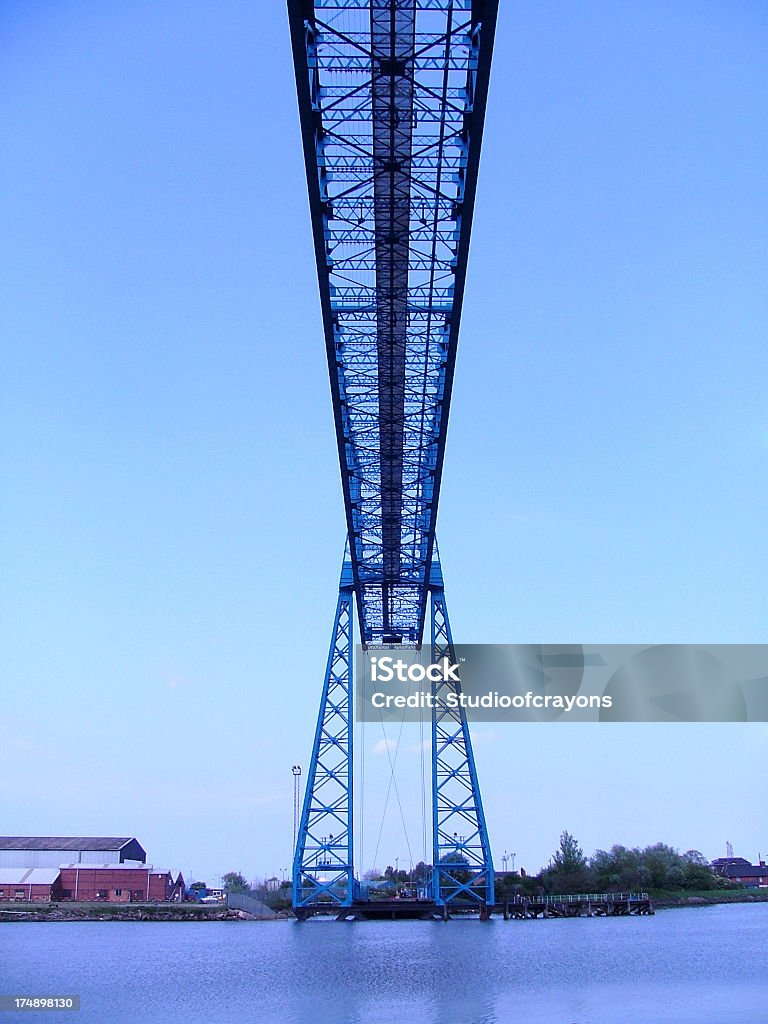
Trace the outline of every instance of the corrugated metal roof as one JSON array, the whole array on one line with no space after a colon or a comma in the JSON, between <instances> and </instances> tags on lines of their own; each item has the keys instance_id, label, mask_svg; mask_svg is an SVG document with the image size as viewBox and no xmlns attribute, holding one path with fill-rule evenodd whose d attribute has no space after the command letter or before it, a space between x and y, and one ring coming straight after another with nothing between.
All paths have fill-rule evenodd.
<instances>
[{"instance_id":1,"label":"corrugated metal roof","mask_svg":"<svg viewBox=\"0 0 768 1024\"><path fill-rule=\"evenodd\" d=\"M62 863L59 867L63 869L97 870L120 871L146 871L152 874L162 874L164 875L172 873L167 869L156 867L142 863L95 863L73 862L71 863Z\"/></svg>"},{"instance_id":2,"label":"corrugated metal roof","mask_svg":"<svg viewBox=\"0 0 768 1024\"><path fill-rule=\"evenodd\" d=\"M0 838L0 850L47 850L78 851L82 850L95 851L117 851L135 839L135 837L18 837L6 836Z\"/></svg>"},{"instance_id":3,"label":"corrugated metal roof","mask_svg":"<svg viewBox=\"0 0 768 1024\"><path fill-rule=\"evenodd\" d=\"M0 885L37 884L52 885L59 875L59 868L26 868L0 867Z\"/></svg>"}]
</instances>

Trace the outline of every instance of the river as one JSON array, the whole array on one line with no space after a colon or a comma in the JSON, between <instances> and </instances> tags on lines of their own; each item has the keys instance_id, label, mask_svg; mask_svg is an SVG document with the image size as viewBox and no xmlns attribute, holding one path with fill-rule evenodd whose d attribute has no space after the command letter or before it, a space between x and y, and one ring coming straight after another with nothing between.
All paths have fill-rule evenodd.
<instances>
[{"instance_id":1,"label":"river","mask_svg":"<svg viewBox=\"0 0 768 1024\"><path fill-rule=\"evenodd\" d=\"M768 1024L768 903L668 910L648 918L517 921L385 922L338 923L333 921L184 923L104 922L17 923L0 926L0 994L81 995L81 1011L56 1013L53 1019L74 1024L262 1024L602 1024ZM40 1019L42 1012L0 1013L2 1022Z\"/></svg>"}]
</instances>

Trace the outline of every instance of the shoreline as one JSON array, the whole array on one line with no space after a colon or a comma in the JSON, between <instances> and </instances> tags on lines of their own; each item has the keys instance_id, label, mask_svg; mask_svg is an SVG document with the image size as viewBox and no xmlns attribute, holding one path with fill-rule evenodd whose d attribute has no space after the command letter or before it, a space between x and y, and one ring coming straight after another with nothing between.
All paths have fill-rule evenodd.
<instances>
[{"instance_id":1,"label":"shoreline","mask_svg":"<svg viewBox=\"0 0 768 1024\"><path fill-rule=\"evenodd\" d=\"M213 905L154 903L113 904L105 903L0 903L0 923L28 922L91 921L162 921L169 922L268 920L281 920L281 917L259 918L240 910L231 909L224 904Z\"/></svg>"},{"instance_id":2,"label":"shoreline","mask_svg":"<svg viewBox=\"0 0 768 1024\"><path fill-rule=\"evenodd\" d=\"M768 889L714 892L700 891L688 893L684 891L651 893L655 910L670 909L685 907L698 907L736 903L740 904L751 903L763 903L768 902Z\"/></svg>"},{"instance_id":3,"label":"shoreline","mask_svg":"<svg viewBox=\"0 0 768 1024\"><path fill-rule=\"evenodd\" d=\"M266 921L295 920L291 912L278 913L273 917L257 917L246 912L229 908L225 905L142 903L131 904L73 903L22 904L8 902L0 904L0 923L30 922L91 921L154 921L177 922L209 921ZM734 903L742 904L757 903L768 903L768 889L720 892L660 892L651 896L655 910L700 907Z\"/></svg>"}]
</instances>

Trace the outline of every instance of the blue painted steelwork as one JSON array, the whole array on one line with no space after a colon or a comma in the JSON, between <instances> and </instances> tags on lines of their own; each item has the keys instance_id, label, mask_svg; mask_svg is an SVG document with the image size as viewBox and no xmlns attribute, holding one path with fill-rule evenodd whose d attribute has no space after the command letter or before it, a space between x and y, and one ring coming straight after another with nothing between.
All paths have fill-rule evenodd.
<instances>
[{"instance_id":1,"label":"blue painted steelwork","mask_svg":"<svg viewBox=\"0 0 768 1024\"><path fill-rule=\"evenodd\" d=\"M353 667L353 599L351 565L345 555L323 689L293 864L293 906L298 910L306 905L329 904L342 907L351 905L355 892L353 861L353 770L352 689Z\"/></svg>"},{"instance_id":2,"label":"blue painted steelwork","mask_svg":"<svg viewBox=\"0 0 768 1024\"><path fill-rule=\"evenodd\" d=\"M498 0L287 0L322 313L347 525L348 547L294 865L294 905L298 910L325 902L347 907L355 894L352 860L351 615L355 596L362 644L421 645L431 589L433 643L451 644L440 571L434 559L435 530ZM493 871L466 719L453 724L443 712L433 724L436 891L439 902L488 901L493 895ZM445 831L461 818L463 832Z\"/></svg>"},{"instance_id":3,"label":"blue painted steelwork","mask_svg":"<svg viewBox=\"0 0 768 1024\"><path fill-rule=\"evenodd\" d=\"M288 0L314 241L355 590L362 643L422 641L437 510L496 15L497 0Z\"/></svg>"},{"instance_id":4,"label":"blue painted steelwork","mask_svg":"<svg viewBox=\"0 0 768 1024\"><path fill-rule=\"evenodd\" d=\"M432 740L433 884L433 897L436 904L456 904L469 901L488 906L494 905L494 869L465 709L448 705L448 694L461 694L461 684L448 680L433 683ZM433 563L431 597L431 625L432 663L441 663L445 657L454 665L456 661L439 563L436 559Z\"/></svg>"}]
</instances>

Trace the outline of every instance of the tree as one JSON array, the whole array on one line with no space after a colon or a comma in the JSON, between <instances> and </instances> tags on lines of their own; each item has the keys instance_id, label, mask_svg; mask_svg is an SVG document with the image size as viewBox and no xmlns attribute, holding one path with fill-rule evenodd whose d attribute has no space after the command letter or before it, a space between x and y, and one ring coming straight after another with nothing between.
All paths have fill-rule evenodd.
<instances>
[{"instance_id":1,"label":"tree","mask_svg":"<svg viewBox=\"0 0 768 1024\"><path fill-rule=\"evenodd\" d=\"M190 890L196 890L194 891L203 890L207 890L207 883L202 881L194 881L189 887Z\"/></svg>"},{"instance_id":2,"label":"tree","mask_svg":"<svg viewBox=\"0 0 768 1024\"><path fill-rule=\"evenodd\" d=\"M443 866L448 865L450 874L453 879L460 884L465 884L471 880L471 872L469 862L467 858L464 854L457 852L453 852L441 858L440 865Z\"/></svg>"},{"instance_id":3,"label":"tree","mask_svg":"<svg viewBox=\"0 0 768 1024\"><path fill-rule=\"evenodd\" d=\"M232 871L224 874L222 878L223 886L226 892L248 892L249 888L248 884L244 876L239 872Z\"/></svg>"},{"instance_id":4,"label":"tree","mask_svg":"<svg viewBox=\"0 0 768 1024\"><path fill-rule=\"evenodd\" d=\"M548 866L534 878L527 878L521 870L521 881L526 892L571 894L593 892L707 890L733 887L732 883L715 872L700 851L692 849L682 854L667 844L659 843L640 849L615 845L608 851L598 850L588 860L572 835L565 830L560 837L560 843Z\"/></svg>"},{"instance_id":5,"label":"tree","mask_svg":"<svg viewBox=\"0 0 768 1024\"><path fill-rule=\"evenodd\" d=\"M495 879L495 891L498 902L506 898L506 897L516 895L523 891L524 886L523 877L516 872L505 872Z\"/></svg>"},{"instance_id":6,"label":"tree","mask_svg":"<svg viewBox=\"0 0 768 1024\"><path fill-rule=\"evenodd\" d=\"M649 873L643 862L643 857L639 849L629 849L620 845L614 845L610 851L597 850L589 862L594 881L595 890L601 892L610 892L625 891L645 888L649 881Z\"/></svg>"},{"instance_id":7,"label":"tree","mask_svg":"<svg viewBox=\"0 0 768 1024\"><path fill-rule=\"evenodd\" d=\"M690 850L681 855L673 848L661 842L643 849L628 849L622 846L614 846L609 852L598 850L589 861L598 891L621 891L650 889L661 890L699 889L706 890L720 887L720 881L702 854L696 850Z\"/></svg>"},{"instance_id":8,"label":"tree","mask_svg":"<svg viewBox=\"0 0 768 1024\"><path fill-rule=\"evenodd\" d=\"M567 831L562 831L559 848L552 859L552 866L558 871L572 871L585 869L587 865L587 860L581 848L574 837Z\"/></svg>"},{"instance_id":9,"label":"tree","mask_svg":"<svg viewBox=\"0 0 768 1024\"><path fill-rule=\"evenodd\" d=\"M593 880L586 857L574 837L566 830L561 833L559 847L551 859L550 866L541 873L542 883L547 891L551 893L573 894L588 891L593 887Z\"/></svg>"},{"instance_id":10,"label":"tree","mask_svg":"<svg viewBox=\"0 0 768 1024\"><path fill-rule=\"evenodd\" d=\"M700 866L709 867L709 863L701 852L697 850L688 850L683 855L684 859L692 863Z\"/></svg>"},{"instance_id":11,"label":"tree","mask_svg":"<svg viewBox=\"0 0 768 1024\"><path fill-rule=\"evenodd\" d=\"M432 875L432 865L419 860L413 869L412 878L414 884L426 884L430 879Z\"/></svg>"},{"instance_id":12,"label":"tree","mask_svg":"<svg viewBox=\"0 0 768 1024\"><path fill-rule=\"evenodd\" d=\"M395 870L391 865L388 865L384 873L384 878L389 881L396 884L405 883L408 879L408 872L404 869Z\"/></svg>"},{"instance_id":13,"label":"tree","mask_svg":"<svg viewBox=\"0 0 768 1024\"><path fill-rule=\"evenodd\" d=\"M683 887L685 872L685 867L683 859L676 850L663 843L657 843L642 850L642 860L649 874L648 885L655 889L677 890Z\"/></svg>"}]
</instances>

